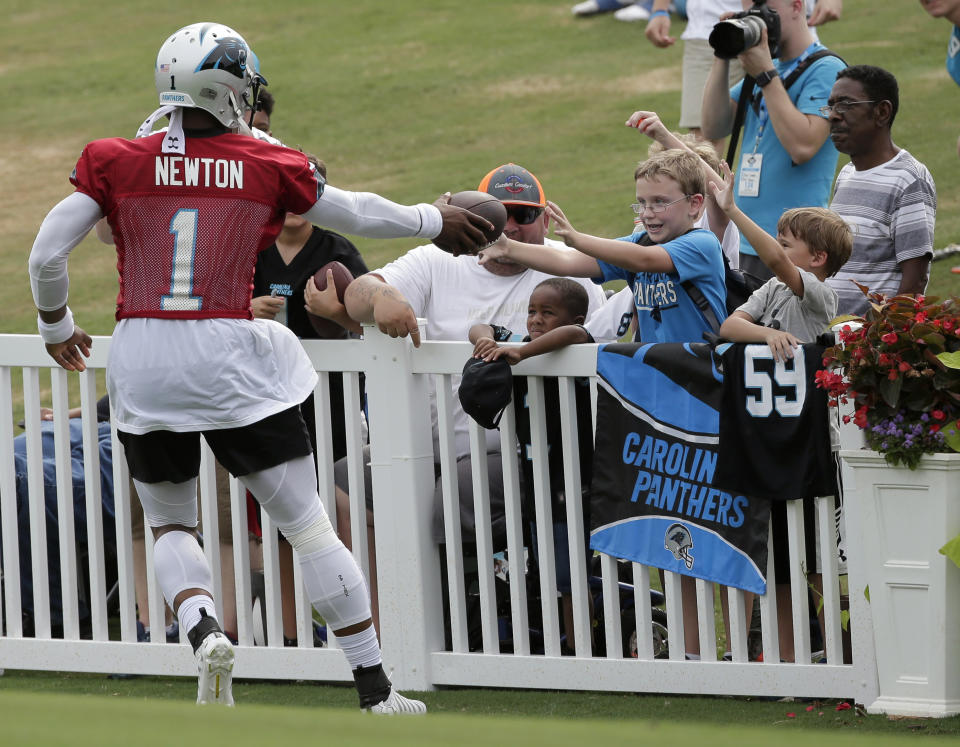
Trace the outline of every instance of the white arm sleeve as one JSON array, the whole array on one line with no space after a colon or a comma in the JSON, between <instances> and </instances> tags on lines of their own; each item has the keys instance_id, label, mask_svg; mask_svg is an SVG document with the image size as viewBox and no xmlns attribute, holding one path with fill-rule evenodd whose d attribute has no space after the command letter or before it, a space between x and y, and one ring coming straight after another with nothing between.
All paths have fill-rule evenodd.
<instances>
[{"instance_id":1,"label":"white arm sleeve","mask_svg":"<svg viewBox=\"0 0 960 747\"><path fill-rule=\"evenodd\" d=\"M321 198L302 216L311 222L339 232L373 238L427 237L432 238L438 235L442 227L442 220L439 210L433 205L422 203L412 206L400 205L373 193L345 191L327 184Z\"/></svg>"},{"instance_id":2,"label":"white arm sleeve","mask_svg":"<svg viewBox=\"0 0 960 747\"><path fill-rule=\"evenodd\" d=\"M103 214L98 203L86 194L74 192L59 203L49 212L41 225L29 257L29 271L34 301L38 309L45 311L57 310L66 303L68 291L67 261L70 251L79 244Z\"/></svg>"}]
</instances>

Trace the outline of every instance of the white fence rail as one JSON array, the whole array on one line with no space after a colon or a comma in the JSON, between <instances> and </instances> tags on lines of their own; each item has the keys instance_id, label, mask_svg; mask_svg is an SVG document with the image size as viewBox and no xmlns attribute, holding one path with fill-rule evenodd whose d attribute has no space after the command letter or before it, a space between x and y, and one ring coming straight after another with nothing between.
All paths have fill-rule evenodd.
<instances>
[{"instance_id":1,"label":"white fence rail","mask_svg":"<svg viewBox=\"0 0 960 747\"><path fill-rule=\"evenodd\" d=\"M520 581L517 561L505 587L495 574L483 430L471 423L477 549L464 548L459 520L458 483L453 435L451 377L458 375L472 348L466 343L426 342L418 349L369 329L363 341L304 342L321 380L315 392L320 492L329 513L336 518L330 421L329 372L344 372L352 546L364 571L368 573L359 375L366 374L381 636L385 662L399 687L424 690L446 685L850 698L871 703L878 693L871 620L859 560L862 537L849 536L847 582L837 573L833 498L818 499L817 524L823 579L824 663L812 663L807 583L800 560L804 518L799 510L789 511L792 598L790 608L798 663L781 663L777 635L778 609L772 592L759 599L762 663L751 655L742 591L729 590L731 661L718 660L713 585L696 580L696 598L684 599L679 575L665 573L666 602L662 611L651 604L651 569L601 557L601 582L588 578L582 511L578 501L567 501L566 523L571 551L573 635L567 645L576 655L561 655L562 615L557 600L542 376L560 376L561 435L564 445L566 494L580 494L572 376L595 376L595 346L577 346L518 364L514 374L530 376L530 410L536 484L533 516L521 501L513 408L508 408L500 427L508 560L524 557L523 521L536 518L540 593ZM51 365L38 336L0 335L0 531L3 579L0 668L195 675L190 647L163 643L164 604L153 575L151 533L135 541L132 527L140 505L132 495L121 445L112 431L113 497L101 495L96 413L97 373L106 366L110 338L95 338L88 371L79 375L86 541L78 544L71 469L68 374ZM333 639L327 647L314 647L310 610L294 563L297 646L284 648L281 632L281 571L276 533L264 515L263 563L267 645L255 645L245 493L237 480L230 479L230 525L218 518L216 474L211 453L204 447L200 483L204 549L213 567L236 569L224 577L214 572L220 616L224 589L236 592L238 646L236 677L352 681L349 670ZM47 530L41 450L40 406L49 371L56 469L56 532ZM686 661L684 655L684 602L698 610L701 661ZM432 535L435 483L443 485L445 544L439 548ZM59 552L61 602L52 609L47 547ZM25 480L15 471L15 414L21 403L26 426L17 447L25 454ZM666 615L669 657L657 659L651 630ZM439 478L435 473L429 399L434 390L439 422ZM154 642L137 642L137 598L142 616L153 621ZM850 645L843 646L846 615L840 596L848 588ZM25 562L20 543L28 539L33 551ZM24 603L33 608L25 630ZM33 591L21 589L21 578L29 579Z\"/></svg>"}]
</instances>

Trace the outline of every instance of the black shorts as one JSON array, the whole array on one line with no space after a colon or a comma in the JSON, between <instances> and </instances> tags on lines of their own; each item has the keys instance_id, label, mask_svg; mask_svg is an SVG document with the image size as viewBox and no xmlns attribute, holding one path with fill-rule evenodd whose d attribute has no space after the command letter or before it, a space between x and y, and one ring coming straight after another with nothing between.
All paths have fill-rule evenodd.
<instances>
[{"instance_id":1,"label":"black shorts","mask_svg":"<svg viewBox=\"0 0 960 747\"><path fill-rule=\"evenodd\" d=\"M312 454L310 437L299 407L295 406L246 426L229 429L218 429L196 432L153 431L143 434L133 434L119 431L118 436L124 447L130 473L133 478L144 483L170 482L179 483L198 477L200 461L200 435L204 437L218 461L233 475L238 477L269 468L296 458Z\"/></svg>"}]
</instances>

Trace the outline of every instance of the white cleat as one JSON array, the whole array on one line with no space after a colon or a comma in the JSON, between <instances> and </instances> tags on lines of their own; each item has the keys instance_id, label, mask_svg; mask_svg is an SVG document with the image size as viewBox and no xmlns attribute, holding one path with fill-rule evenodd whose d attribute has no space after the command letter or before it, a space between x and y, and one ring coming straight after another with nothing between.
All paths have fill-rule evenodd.
<instances>
[{"instance_id":1,"label":"white cleat","mask_svg":"<svg viewBox=\"0 0 960 747\"><path fill-rule=\"evenodd\" d=\"M380 715L425 715L427 711L426 705L421 701L408 698L400 694L391 688L389 695L385 700L362 710L368 712Z\"/></svg>"},{"instance_id":2,"label":"white cleat","mask_svg":"<svg viewBox=\"0 0 960 747\"><path fill-rule=\"evenodd\" d=\"M198 664L198 704L217 704L229 706L235 705L232 695L232 672L235 656L233 646L229 640L223 633L215 632L207 636L201 643L195 654Z\"/></svg>"}]
</instances>

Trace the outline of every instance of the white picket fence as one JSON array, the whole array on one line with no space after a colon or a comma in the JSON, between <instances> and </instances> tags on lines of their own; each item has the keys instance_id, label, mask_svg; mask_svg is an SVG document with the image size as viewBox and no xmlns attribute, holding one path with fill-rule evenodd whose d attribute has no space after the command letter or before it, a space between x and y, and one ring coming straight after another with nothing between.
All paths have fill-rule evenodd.
<instances>
[{"instance_id":1,"label":"white picket fence","mask_svg":"<svg viewBox=\"0 0 960 747\"><path fill-rule=\"evenodd\" d=\"M462 686L845 698L872 703L878 690L871 617L858 550L865 538L847 532L851 664L843 664L841 586L835 550L833 498L818 499L817 519L824 579L825 663L811 663L808 594L800 558L803 518L799 511L789 512L795 663L781 663L777 637L777 611L772 592L760 598L763 662L750 661L741 592L729 590L732 661L717 660L712 584L696 581L701 661L685 661L680 576L665 574L669 658L653 658L649 569L633 563L633 611L621 616L617 561L602 557L603 629L594 631L607 654L595 657L591 645L591 617L581 509L575 500L567 502L571 557L575 656L561 654L561 631L556 594L549 493L541 488L535 498L539 543L544 653L532 653L525 633L529 625L525 583L510 583L513 652L500 653L486 470L473 469L477 531L481 648L469 651L464 554L458 516L457 482L450 383L470 354L469 343L426 342L419 348L368 329L363 341L306 341L304 345L322 379L315 392L317 424L329 422L328 373L344 371L353 550L367 573L360 403L356 385L361 371L366 374L375 514L381 638L385 663L399 687L416 690ZM78 568L73 518L68 427L68 374L53 366L37 336L0 335L0 517L3 580L0 668L193 676L196 668L188 644L137 643L129 481L121 447L113 430L119 638L108 627L108 559L104 552L95 414L97 372L105 367L111 338L95 337L88 370L78 376L83 425L88 545L86 567ZM220 569L219 545L212 537L232 537L238 615L236 677L350 682L350 671L334 640L321 649L312 646L311 615L299 577L295 577L299 645L282 647L277 536L265 515L263 544L268 645L254 645L250 579L246 513L240 482L231 479L231 527L218 526L213 459L205 446L200 481L204 550L214 569ZM582 345L520 363L514 375L529 375L535 470L547 477L542 375L559 376L564 454L576 455L576 425L572 376L596 376L596 346ZM63 638L51 638L47 553L33 551L30 569L20 569L15 482L13 402L22 400L25 412L31 547L38 549L57 542L63 567L74 570L62 574ZM59 517L57 536L46 536L40 457L41 388L49 371L54 418ZM513 407L501 423L509 559L523 556ZM429 399L435 385L446 520L445 552L442 556L431 532L435 478ZM328 512L334 515L332 449L327 428L318 427L318 480ZM32 575L35 636L23 636L20 572ZM152 542L147 531L146 552L150 619L163 620L163 601L152 574ZM579 494L579 466L573 457L564 470L567 495ZM77 604L86 597L93 633L81 640ZM635 658L623 655L624 624L638 630ZM471 424L472 454L483 455L483 429ZM856 506L846 505L847 527L856 528ZM442 568L449 580L449 603L444 611ZM445 644L444 612L449 621L449 647ZM219 597L220 573L213 573Z\"/></svg>"}]
</instances>

